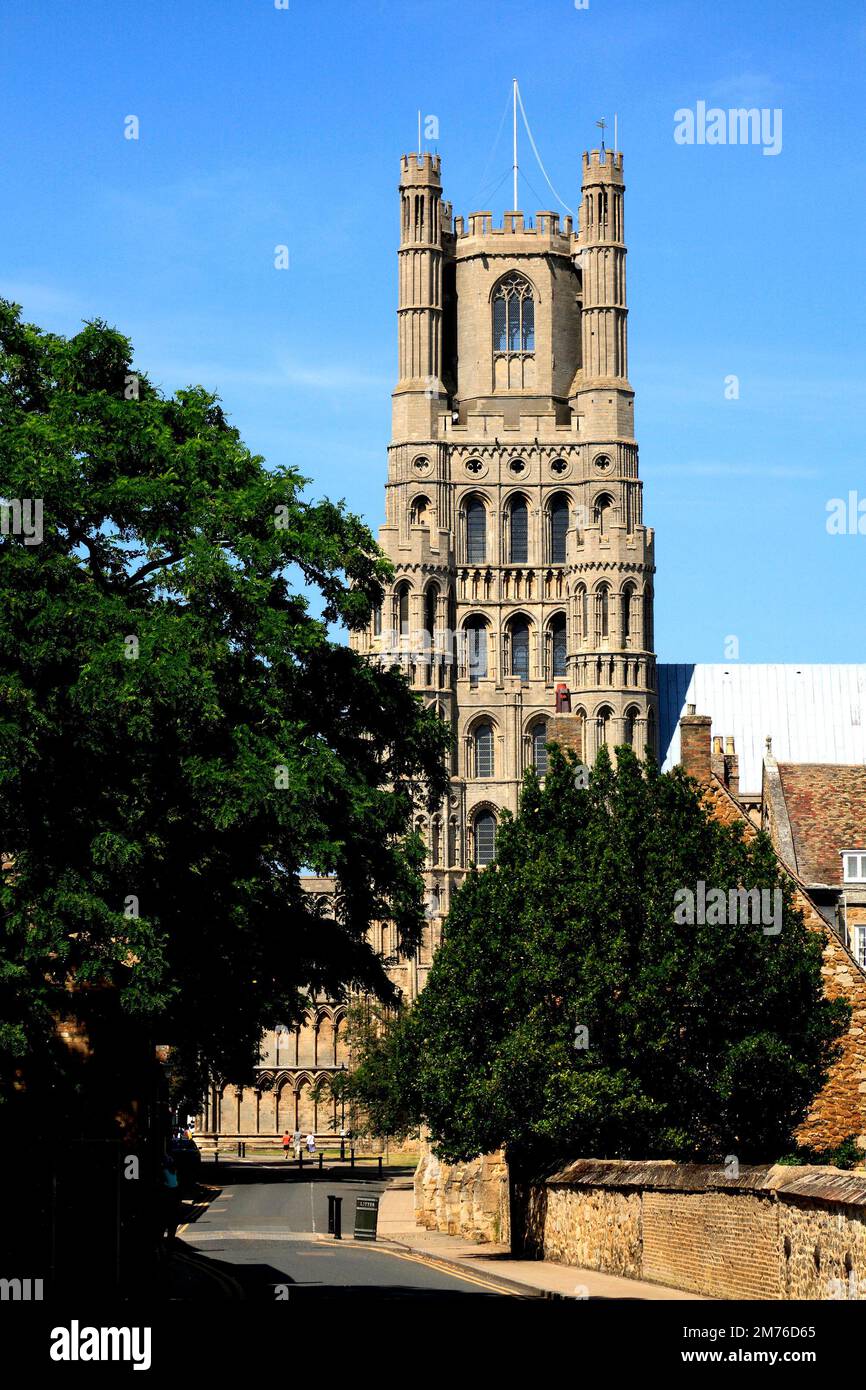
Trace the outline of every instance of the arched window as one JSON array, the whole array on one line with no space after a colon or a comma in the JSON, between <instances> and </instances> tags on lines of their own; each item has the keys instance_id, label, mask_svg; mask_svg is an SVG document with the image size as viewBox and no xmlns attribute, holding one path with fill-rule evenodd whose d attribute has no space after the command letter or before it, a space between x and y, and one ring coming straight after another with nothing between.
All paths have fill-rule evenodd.
<instances>
[{"instance_id":1,"label":"arched window","mask_svg":"<svg viewBox=\"0 0 866 1390\"><path fill-rule=\"evenodd\" d=\"M635 739L636 725L639 715L639 711L635 706L631 706L626 710L624 720L624 743L633 748Z\"/></svg>"},{"instance_id":2,"label":"arched window","mask_svg":"<svg viewBox=\"0 0 866 1390\"><path fill-rule=\"evenodd\" d=\"M404 583L398 585L395 592L396 606L396 614L398 630L401 636L409 636L409 597L410 591L408 583Z\"/></svg>"},{"instance_id":3,"label":"arched window","mask_svg":"<svg viewBox=\"0 0 866 1390\"><path fill-rule=\"evenodd\" d=\"M632 633L631 626L632 607L635 590L634 585L627 584L622 591L621 600L621 635L622 647L630 646Z\"/></svg>"},{"instance_id":4,"label":"arched window","mask_svg":"<svg viewBox=\"0 0 866 1390\"><path fill-rule=\"evenodd\" d=\"M441 839L441 821L438 817L434 817L431 824L431 838L430 845L431 863L435 866L440 864L442 844Z\"/></svg>"},{"instance_id":5,"label":"arched window","mask_svg":"<svg viewBox=\"0 0 866 1390\"><path fill-rule=\"evenodd\" d=\"M654 710L650 709L648 713L647 724L647 744L653 754L657 756L656 725Z\"/></svg>"},{"instance_id":6,"label":"arched window","mask_svg":"<svg viewBox=\"0 0 866 1390\"><path fill-rule=\"evenodd\" d=\"M589 615L589 599L588 592L585 586L581 585L578 590L577 594L578 606L578 615L579 619L581 640L586 643L590 638Z\"/></svg>"},{"instance_id":7,"label":"arched window","mask_svg":"<svg viewBox=\"0 0 866 1390\"><path fill-rule=\"evenodd\" d=\"M473 775L477 778L491 778L494 774L494 736L493 729L490 723L485 722L476 726L473 735L474 768Z\"/></svg>"},{"instance_id":8,"label":"arched window","mask_svg":"<svg viewBox=\"0 0 866 1390\"><path fill-rule=\"evenodd\" d=\"M429 526L430 522L430 500L425 496L419 496L413 499L410 510L410 521L413 526L418 525Z\"/></svg>"},{"instance_id":9,"label":"arched window","mask_svg":"<svg viewBox=\"0 0 866 1390\"><path fill-rule=\"evenodd\" d=\"M594 519L595 523L598 527L600 536L606 535L609 530L612 502L611 496L602 493L596 500L594 504Z\"/></svg>"},{"instance_id":10,"label":"arched window","mask_svg":"<svg viewBox=\"0 0 866 1390\"><path fill-rule=\"evenodd\" d=\"M476 496L468 500L465 507L466 529L467 562L471 564L485 563L486 557L486 509L483 501Z\"/></svg>"},{"instance_id":11,"label":"arched window","mask_svg":"<svg viewBox=\"0 0 866 1390\"><path fill-rule=\"evenodd\" d=\"M525 276L513 273L506 276L498 285L493 297L493 339L494 351L500 353L535 352L534 302L532 288Z\"/></svg>"},{"instance_id":12,"label":"arched window","mask_svg":"<svg viewBox=\"0 0 866 1390\"><path fill-rule=\"evenodd\" d=\"M566 535L569 523L569 506L568 499L562 495L556 495L551 502L549 509L550 539L550 563L564 563L566 558Z\"/></svg>"},{"instance_id":13,"label":"arched window","mask_svg":"<svg viewBox=\"0 0 866 1390\"><path fill-rule=\"evenodd\" d=\"M511 675L519 677L522 682L526 683L529 679L530 651L529 625L526 619L519 617L513 620L510 627L511 653Z\"/></svg>"},{"instance_id":14,"label":"arched window","mask_svg":"<svg viewBox=\"0 0 866 1390\"><path fill-rule=\"evenodd\" d=\"M464 630L466 635L466 664L471 684L477 684L478 680L488 676L488 655L487 624L486 619L479 617L472 617L467 620Z\"/></svg>"},{"instance_id":15,"label":"arched window","mask_svg":"<svg viewBox=\"0 0 866 1390\"><path fill-rule=\"evenodd\" d=\"M552 674L553 678L566 676L567 666L567 638L566 619L564 614L558 614L553 617L550 624L552 659Z\"/></svg>"},{"instance_id":16,"label":"arched window","mask_svg":"<svg viewBox=\"0 0 866 1390\"><path fill-rule=\"evenodd\" d=\"M431 584L427 589L425 595L425 628L426 634L425 645L432 650L435 639L434 635L436 630L439 590L437 584Z\"/></svg>"},{"instance_id":17,"label":"arched window","mask_svg":"<svg viewBox=\"0 0 866 1390\"><path fill-rule=\"evenodd\" d=\"M609 587L603 583L596 592L596 633L598 641L609 638Z\"/></svg>"},{"instance_id":18,"label":"arched window","mask_svg":"<svg viewBox=\"0 0 866 1390\"><path fill-rule=\"evenodd\" d=\"M524 498L518 496L511 504L509 516L509 564L526 564L528 560L528 507Z\"/></svg>"},{"instance_id":19,"label":"arched window","mask_svg":"<svg viewBox=\"0 0 866 1390\"><path fill-rule=\"evenodd\" d=\"M495 855L496 821L492 812L482 811L476 818L474 824L474 859L477 866L482 867L493 862Z\"/></svg>"},{"instance_id":20,"label":"arched window","mask_svg":"<svg viewBox=\"0 0 866 1390\"><path fill-rule=\"evenodd\" d=\"M547 721L541 718L531 728L532 763L538 776L545 776L548 766L548 753L547 749L548 731Z\"/></svg>"},{"instance_id":21,"label":"arched window","mask_svg":"<svg viewBox=\"0 0 866 1390\"><path fill-rule=\"evenodd\" d=\"M373 633L374 637L380 637L382 632L382 610L381 605L377 605L373 611Z\"/></svg>"},{"instance_id":22,"label":"arched window","mask_svg":"<svg viewBox=\"0 0 866 1390\"><path fill-rule=\"evenodd\" d=\"M612 727L613 710L609 707L605 706L599 711L598 718L599 746L611 746Z\"/></svg>"},{"instance_id":23,"label":"arched window","mask_svg":"<svg viewBox=\"0 0 866 1390\"><path fill-rule=\"evenodd\" d=\"M643 600L643 642L644 650L653 651L653 594L652 587L648 585L644 591Z\"/></svg>"}]
</instances>

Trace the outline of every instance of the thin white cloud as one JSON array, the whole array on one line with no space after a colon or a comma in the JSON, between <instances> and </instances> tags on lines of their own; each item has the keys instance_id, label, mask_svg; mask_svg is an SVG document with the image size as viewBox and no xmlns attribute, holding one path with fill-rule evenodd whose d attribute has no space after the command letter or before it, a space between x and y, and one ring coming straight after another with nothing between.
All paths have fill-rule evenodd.
<instances>
[{"instance_id":1,"label":"thin white cloud","mask_svg":"<svg viewBox=\"0 0 866 1390\"><path fill-rule=\"evenodd\" d=\"M364 391L388 389L392 384L388 378L345 364L331 363L318 366L306 366L295 363L286 363L279 366L243 367L213 362L169 362L156 363L148 369L148 376L166 385L170 382L179 385L200 383L216 390L229 386L244 386L256 389L283 389L293 387L333 392L336 384L340 390Z\"/></svg>"}]
</instances>

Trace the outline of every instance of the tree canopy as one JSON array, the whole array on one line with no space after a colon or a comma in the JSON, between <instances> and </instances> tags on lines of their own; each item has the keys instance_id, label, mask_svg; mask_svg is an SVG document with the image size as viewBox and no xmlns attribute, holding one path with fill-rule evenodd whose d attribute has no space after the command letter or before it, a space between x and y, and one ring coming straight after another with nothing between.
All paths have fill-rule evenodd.
<instances>
[{"instance_id":1,"label":"tree canopy","mask_svg":"<svg viewBox=\"0 0 866 1390\"><path fill-rule=\"evenodd\" d=\"M8 863L0 885L0 1057L4 1087L20 1059L43 1048L58 992L67 983L116 983L124 1009L190 1057L208 1056L218 1073L240 1079L252 1068L264 1024L298 1018L308 988L337 996L350 984L388 996L387 976L364 936L373 919L391 918L409 947L423 924L419 845L410 828L417 798L443 794L446 729L418 701L399 672L378 669L328 634L331 624L354 630L367 622L390 570L367 528L341 504L306 499L304 478L289 466L270 467L247 449L214 395L196 386L166 397L134 365L130 341L98 320L67 340L22 322L18 307L0 300L0 612L0 847ZM335 876L340 884L334 921L300 885L301 872Z\"/></svg>"},{"instance_id":2,"label":"tree canopy","mask_svg":"<svg viewBox=\"0 0 866 1390\"><path fill-rule=\"evenodd\" d=\"M585 787L570 757L554 749L543 786L529 773L516 819L502 818L495 864L469 874L454 899L426 986L418 1001L368 1044L354 1085L375 1129L398 1132L424 1122L441 1157L456 1162L504 1147L513 1161L539 1165L570 1157L773 1158L782 1154L825 1078L850 1012L845 1002L826 1000L821 987L821 938L805 926L765 835L748 842L738 826L725 827L710 816L697 786L679 768L666 775L621 747L615 768L603 749ZM693 924L682 921L683 889L696 893L707 890L764 889L779 910L776 920L721 925L696 909Z\"/></svg>"}]
</instances>

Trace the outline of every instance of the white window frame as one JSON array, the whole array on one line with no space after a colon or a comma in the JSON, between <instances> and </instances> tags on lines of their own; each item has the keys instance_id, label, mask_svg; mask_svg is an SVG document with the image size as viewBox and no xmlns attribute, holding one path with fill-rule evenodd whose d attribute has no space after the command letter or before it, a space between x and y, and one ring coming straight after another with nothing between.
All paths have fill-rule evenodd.
<instances>
[{"instance_id":1,"label":"white window frame","mask_svg":"<svg viewBox=\"0 0 866 1390\"><path fill-rule=\"evenodd\" d=\"M852 953L860 966L866 971L866 924L858 923L853 926L851 932L851 947Z\"/></svg>"},{"instance_id":2,"label":"white window frame","mask_svg":"<svg viewBox=\"0 0 866 1390\"><path fill-rule=\"evenodd\" d=\"M857 884L862 883L866 884L866 849L849 849L840 851L842 862L842 877L843 883ZM851 855L859 859L859 873L849 877L848 866L848 860Z\"/></svg>"}]
</instances>

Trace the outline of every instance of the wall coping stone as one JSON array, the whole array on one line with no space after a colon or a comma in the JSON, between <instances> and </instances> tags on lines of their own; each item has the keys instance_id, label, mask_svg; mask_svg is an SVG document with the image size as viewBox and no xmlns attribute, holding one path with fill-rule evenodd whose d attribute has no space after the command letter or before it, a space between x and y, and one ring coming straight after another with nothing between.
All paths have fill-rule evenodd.
<instances>
[{"instance_id":1,"label":"wall coping stone","mask_svg":"<svg viewBox=\"0 0 866 1390\"><path fill-rule=\"evenodd\" d=\"M550 1187L598 1187L618 1189L641 1188L674 1191L743 1191L785 1198L798 1197L816 1201L866 1207L866 1173L814 1165L758 1165L741 1167L737 1177L727 1176L722 1166L678 1163L669 1159L653 1161L578 1159L545 1178L544 1185Z\"/></svg>"}]
</instances>

